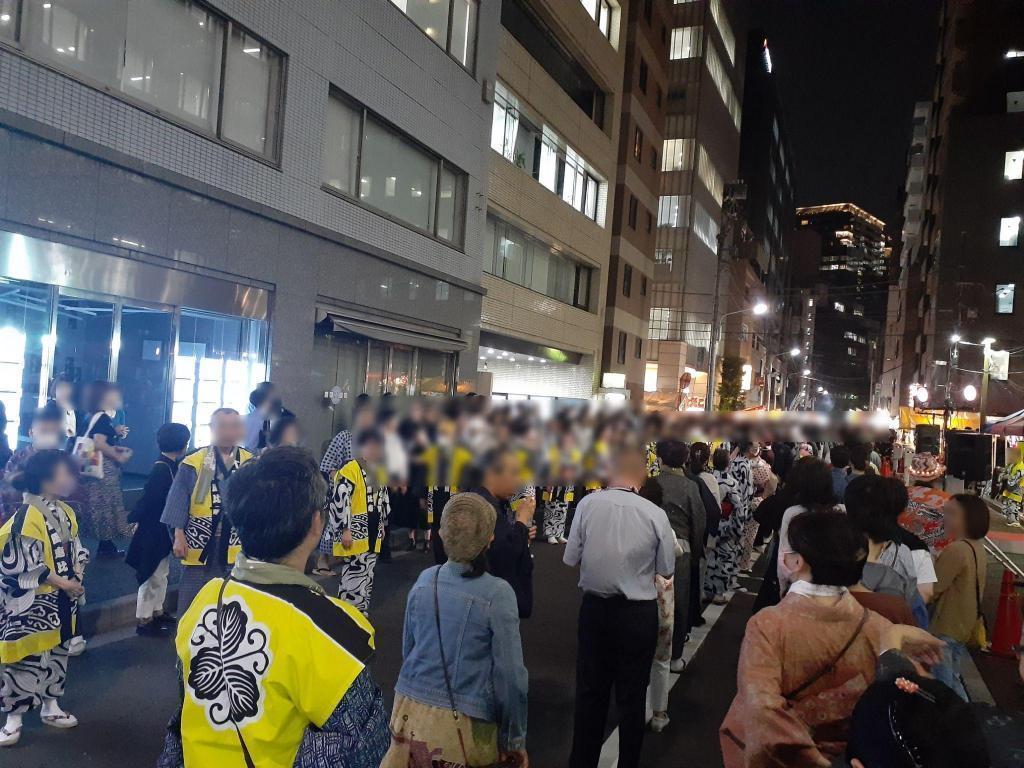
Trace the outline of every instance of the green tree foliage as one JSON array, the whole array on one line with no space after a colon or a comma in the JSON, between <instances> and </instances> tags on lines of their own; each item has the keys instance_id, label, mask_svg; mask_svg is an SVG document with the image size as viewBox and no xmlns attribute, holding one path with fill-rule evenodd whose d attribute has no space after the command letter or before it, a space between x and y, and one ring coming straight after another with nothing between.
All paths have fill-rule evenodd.
<instances>
[{"instance_id":1,"label":"green tree foliage","mask_svg":"<svg viewBox=\"0 0 1024 768\"><path fill-rule=\"evenodd\" d=\"M742 409L745 404L745 399L741 389L743 373L742 369L743 361L737 357L724 357L722 361L720 382L718 387L719 407L721 411L734 411Z\"/></svg>"}]
</instances>

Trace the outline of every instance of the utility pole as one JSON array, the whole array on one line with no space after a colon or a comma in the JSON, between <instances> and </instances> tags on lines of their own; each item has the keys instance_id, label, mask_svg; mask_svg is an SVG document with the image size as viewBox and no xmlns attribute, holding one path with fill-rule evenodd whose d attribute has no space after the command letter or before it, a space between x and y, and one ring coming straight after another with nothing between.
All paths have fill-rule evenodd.
<instances>
[{"instance_id":1,"label":"utility pole","mask_svg":"<svg viewBox=\"0 0 1024 768\"><path fill-rule=\"evenodd\" d=\"M990 373L991 360L990 356L992 340L988 338L983 340L983 354L982 379L979 400L979 432L984 432L988 396Z\"/></svg>"},{"instance_id":2,"label":"utility pole","mask_svg":"<svg viewBox=\"0 0 1024 768\"><path fill-rule=\"evenodd\" d=\"M726 264L726 243L732 244L734 227L742 205L746 199L746 185L740 180L726 186L722 209L722 222L717 240L718 250L712 316L709 341L709 359L707 392L704 411L710 412L714 409L715 383L717 375L717 360L721 318L721 280Z\"/></svg>"}]
</instances>

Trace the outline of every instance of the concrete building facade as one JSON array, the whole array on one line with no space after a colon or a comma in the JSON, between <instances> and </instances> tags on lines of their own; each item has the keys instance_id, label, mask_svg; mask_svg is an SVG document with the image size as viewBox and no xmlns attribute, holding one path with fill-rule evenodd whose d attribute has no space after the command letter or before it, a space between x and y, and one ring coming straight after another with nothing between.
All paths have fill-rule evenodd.
<instances>
[{"instance_id":1,"label":"concrete building facade","mask_svg":"<svg viewBox=\"0 0 1024 768\"><path fill-rule=\"evenodd\" d=\"M265 0L50 2L8 0L0 5L0 185L0 334L4 336L0 394L12 419L9 436L24 440L30 415L53 375L64 374L80 383L109 378L122 383L140 468L149 466L154 428L170 418L190 424L202 444L211 409L224 404L244 409L250 385L267 377L278 383L317 448L332 432L357 393L449 392L475 386L491 109L484 96L494 80L499 39L498 5L467 0L426 3L409 0L312 0L299 4Z\"/></svg>"}]
</instances>

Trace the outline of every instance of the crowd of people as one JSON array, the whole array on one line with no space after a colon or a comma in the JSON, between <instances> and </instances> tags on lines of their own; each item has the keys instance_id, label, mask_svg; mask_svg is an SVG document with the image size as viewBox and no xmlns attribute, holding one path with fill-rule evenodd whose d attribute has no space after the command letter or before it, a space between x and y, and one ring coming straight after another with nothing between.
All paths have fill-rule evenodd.
<instances>
[{"instance_id":1,"label":"crowd of people","mask_svg":"<svg viewBox=\"0 0 1024 768\"><path fill-rule=\"evenodd\" d=\"M979 644L989 512L979 496L955 494L943 511L948 545L937 555L898 522L908 503L907 487L887 469L887 446L853 438L811 442L739 424L695 435L692 420L573 407L545 419L527 404L499 404L478 396L432 401L356 398L348 427L338 432L317 458L305 447L299 423L269 382L252 391L248 413L220 407L210 415L210 445L192 449L189 427L169 422L154 435L158 455L132 513L125 511L120 474L128 457L118 387L101 381L89 388L89 412L77 417L71 383L58 380L5 471L0 551L0 747L19 742L24 714L36 708L49 727L74 728L78 720L59 706L71 656L85 648L76 623L90 555L81 539L96 539L96 556L119 558L118 542L132 530L126 561L138 574L137 632L144 637L176 637L181 699L167 732L159 767L226 764L419 768L528 764L527 681L520 630L534 608L533 546L564 547L564 564L577 570L580 591L571 768L597 767L613 697L620 768L639 767L645 731L669 729L670 675L686 673L685 648L710 605L725 605L761 558L766 571L741 648L735 699L720 729L725 766L890 766L903 749L922 765L988 766L985 740L967 704L959 664ZM401 642L403 660L389 717L368 661L380 639L372 626L374 577L398 530L409 531L404 547L433 556L408 593ZM175 611L167 605L172 559L182 564ZM919 728L928 718L949 720L950 728L938 735ZM883 740L873 731L880 717L890 723Z\"/></svg>"}]
</instances>

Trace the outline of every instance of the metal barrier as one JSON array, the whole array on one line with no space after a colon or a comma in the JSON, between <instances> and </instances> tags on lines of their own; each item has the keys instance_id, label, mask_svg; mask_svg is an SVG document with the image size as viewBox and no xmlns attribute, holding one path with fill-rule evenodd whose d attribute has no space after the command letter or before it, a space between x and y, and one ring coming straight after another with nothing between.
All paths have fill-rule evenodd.
<instances>
[{"instance_id":1,"label":"metal barrier","mask_svg":"<svg viewBox=\"0 0 1024 768\"><path fill-rule=\"evenodd\" d=\"M985 542L985 550L1000 563L1003 567L1012 572L1020 579L1024 579L1024 570L1019 566L1001 549L986 535Z\"/></svg>"}]
</instances>

